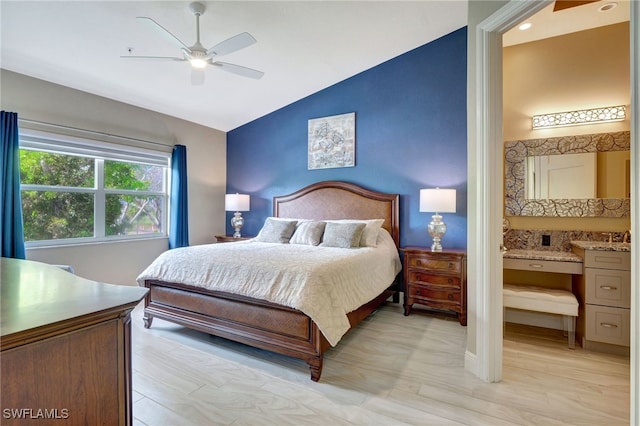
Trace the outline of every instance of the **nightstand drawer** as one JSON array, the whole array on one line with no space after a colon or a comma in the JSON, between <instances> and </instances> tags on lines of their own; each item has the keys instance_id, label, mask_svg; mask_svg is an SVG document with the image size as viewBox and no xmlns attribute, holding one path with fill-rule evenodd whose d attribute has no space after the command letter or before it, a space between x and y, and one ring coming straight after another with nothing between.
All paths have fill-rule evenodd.
<instances>
[{"instance_id":1,"label":"nightstand drawer","mask_svg":"<svg viewBox=\"0 0 640 426\"><path fill-rule=\"evenodd\" d=\"M445 256L434 257L427 255L409 255L407 268L413 268L426 269L432 271L444 271L459 274L461 270L461 263L459 258L453 257L449 258Z\"/></svg>"},{"instance_id":2,"label":"nightstand drawer","mask_svg":"<svg viewBox=\"0 0 640 426\"><path fill-rule=\"evenodd\" d=\"M440 289L436 289L428 287L411 285L408 290L410 297L414 297L418 299L425 299L437 301L445 301L453 303L459 304L461 299L460 292L458 291L449 291Z\"/></svg>"},{"instance_id":3,"label":"nightstand drawer","mask_svg":"<svg viewBox=\"0 0 640 426\"><path fill-rule=\"evenodd\" d=\"M412 283L434 285L436 286L453 287L459 288L461 282L460 277L456 276L452 276L433 274L412 270L408 271L408 282Z\"/></svg>"}]
</instances>

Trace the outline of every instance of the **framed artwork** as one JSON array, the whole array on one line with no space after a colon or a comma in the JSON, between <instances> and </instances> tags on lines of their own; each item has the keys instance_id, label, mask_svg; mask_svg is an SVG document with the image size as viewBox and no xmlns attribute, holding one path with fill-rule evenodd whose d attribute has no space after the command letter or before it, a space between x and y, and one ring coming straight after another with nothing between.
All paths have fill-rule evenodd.
<instances>
[{"instance_id":1,"label":"framed artwork","mask_svg":"<svg viewBox=\"0 0 640 426\"><path fill-rule=\"evenodd\" d=\"M355 112L313 119L308 120L308 170L316 169L350 167L355 167Z\"/></svg>"}]
</instances>

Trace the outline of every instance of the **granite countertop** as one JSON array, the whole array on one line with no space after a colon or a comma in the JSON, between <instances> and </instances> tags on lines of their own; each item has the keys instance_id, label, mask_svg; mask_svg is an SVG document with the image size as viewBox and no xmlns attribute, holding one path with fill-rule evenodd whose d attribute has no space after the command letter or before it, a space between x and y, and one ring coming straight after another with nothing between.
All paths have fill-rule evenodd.
<instances>
[{"instance_id":1,"label":"granite countertop","mask_svg":"<svg viewBox=\"0 0 640 426\"><path fill-rule=\"evenodd\" d=\"M555 251L547 250L549 251L535 250L513 249L509 249L503 253L503 258L518 259L540 260L551 261L571 262L582 263L583 259L575 253L569 252Z\"/></svg>"},{"instance_id":2,"label":"granite countertop","mask_svg":"<svg viewBox=\"0 0 640 426\"><path fill-rule=\"evenodd\" d=\"M631 248L630 243L618 242L612 242L612 243L600 241L571 241L571 245L587 250L611 251L626 252L630 252Z\"/></svg>"}]
</instances>

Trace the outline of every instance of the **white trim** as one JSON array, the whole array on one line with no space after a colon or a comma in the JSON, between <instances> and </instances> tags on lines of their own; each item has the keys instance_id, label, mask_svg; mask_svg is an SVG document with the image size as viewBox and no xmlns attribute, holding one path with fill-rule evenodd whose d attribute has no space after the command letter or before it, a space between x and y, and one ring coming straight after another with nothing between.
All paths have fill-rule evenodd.
<instances>
[{"instance_id":1,"label":"white trim","mask_svg":"<svg viewBox=\"0 0 640 426\"><path fill-rule=\"evenodd\" d=\"M638 112L640 107L640 79L638 75L640 71L640 42L640 3L636 1L631 1L630 8L630 41L631 89L630 112L631 148L631 168L633 172L631 178L631 193L635 195L631 200L631 228L633 235L631 246L631 252L634 259L631 263L631 343L630 374L631 378L630 389L630 424L635 425L640 424L640 340L639 336L640 330L640 241L640 191L640 116Z\"/></svg>"},{"instance_id":2,"label":"white trim","mask_svg":"<svg viewBox=\"0 0 640 426\"><path fill-rule=\"evenodd\" d=\"M25 247L27 251L42 249L46 249L75 246L98 245L113 243L134 242L139 241L161 239L169 240L167 235L153 234L146 235L138 234L139 235L123 236L116 236L97 238L77 238L53 240L44 240L29 242L25 242Z\"/></svg>"},{"instance_id":3,"label":"white trim","mask_svg":"<svg viewBox=\"0 0 640 426\"><path fill-rule=\"evenodd\" d=\"M473 353L468 350L465 353L464 365L466 370L477 376L479 376L478 371L478 363L477 356Z\"/></svg>"},{"instance_id":4,"label":"white trim","mask_svg":"<svg viewBox=\"0 0 640 426\"><path fill-rule=\"evenodd\" d=\"M512 0L477 26L476 30L476 128L475 141L477 152L476 161L477 185L475 193L476 214L470 221L470 226L475 226L475 241L469 241L469 252L474 256L476 292L475 308L476 334L476 351L475 374L484 381L495 382L502 380L502 341L503 337L502 318L503 314L502 295L502 240L503 194L502 89L502 34L522 20L545 7L551 1L535 2L525 2ZM472 369L471 361L466 368Z\"/></svg>"}]
</instances>

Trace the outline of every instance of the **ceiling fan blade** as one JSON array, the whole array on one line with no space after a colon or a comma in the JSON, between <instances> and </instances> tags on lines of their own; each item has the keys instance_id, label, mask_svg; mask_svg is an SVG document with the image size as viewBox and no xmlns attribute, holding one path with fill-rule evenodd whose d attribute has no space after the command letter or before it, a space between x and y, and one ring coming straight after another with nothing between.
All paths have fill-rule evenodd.
<instances>
[{"instance_id":1,"label":"ceiling fan blade","mask_svg":"<svg viewBox=\"0 0 640 426\"><path fill-rule=\"evenodd\" d=\"M163 34L167 35L172 42L177 42L177 44L189 50L190 50L189 46L188 46L168 30L160 24L151 18L147 17L138 17L136 18L146 22L155 28L163 31Z\"/></svg>"},{"instance_id":2,"label":"ceiling fan blade","mask_svg":"<svg viewBox=\"0 0 640 426\"><path fill-rule=\"evenodd\" d=\"M244 32L239 34L217 44L208 50L207 51L207 57L219 56L231 53L249 46L257 42L255 38L248 33Z\"/></svg>"},{"instance_id":3,"label":"ceiling fan blade","mask_svg":"<svg viewBox=\"0 0 640 426\"><path fill-rule=\"evenodd\" d=\"M228 72L247 77L255 79L260 79L264 74L264 72L249 68L245 67L239 65L216 61L211 64L218 67Z\"/></svg>"},{"instance_id":4,"label":"ceiling fan blade","mask_svg":"<svg viewBox=\"0 0 640 426\"><path fill-rule=\"evenodd\" d=\"M191 72L191 84L194 85L203 85L205 80L205 69L203 68L196 68L192 67Z\"/></svg>"},{"instance_id":5,"label":"ceiling fan blade","mask_svg":"<svg viewBox=\"0 0 640 426\"><path fill-rule=\"evenodd\" d=\"M187 60L185 58L171 57L148 56L120 56L120 58L129 59L138 59L155 60L176 61L181 61L183 62Z\"/></svg>"}]
</instances>

